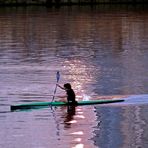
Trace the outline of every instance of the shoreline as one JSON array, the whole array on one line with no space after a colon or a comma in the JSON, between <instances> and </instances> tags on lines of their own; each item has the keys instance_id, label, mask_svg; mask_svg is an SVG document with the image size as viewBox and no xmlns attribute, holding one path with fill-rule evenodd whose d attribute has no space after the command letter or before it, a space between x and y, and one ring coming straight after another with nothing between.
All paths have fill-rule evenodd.
<instances>
[{"instance_id":1,"label":"shoreline","mask_svg":"<svg viewBox=\"0 0 148 148\"><path fill-rule=\"evenodd\" d=\"M30 0L26 1L20 1L14 0L16 1L11 0L13 1L1 1L0 3L0 7L11 6L40 6L52 7L53 6L87 6L91 5L89 6L105 5L133 5L131 6L138 5L144 5L148 4L148 2L144 1L137 1L135 2L134 0L132 1L127 0L123 1L114 1L110 0L106 1L102 0L103 1L99 0L90 0L83 2L85 1L77 0L66 0L68 1L62 0L54 0L56 1L49 0L51 1L47 0L43 1L42 0L38 1L28 1Z\"/></svg>"}]
</instances>

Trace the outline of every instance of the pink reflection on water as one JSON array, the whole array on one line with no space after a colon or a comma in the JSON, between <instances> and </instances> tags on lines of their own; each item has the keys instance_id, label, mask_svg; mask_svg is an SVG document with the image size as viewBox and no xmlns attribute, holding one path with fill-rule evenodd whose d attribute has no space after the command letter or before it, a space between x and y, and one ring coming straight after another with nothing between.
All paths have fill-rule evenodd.
<instances>
[{"instance_id":1,"label":"pink reflection on water","mask_svg":"<svg viewBox=\"0 0 148 148\"><path fill-rule=\"evenodd\" d=\"M84 135L84 132L82 131L78 131L76 132L71 133L69 134L76 135Z\"/></svg>"},{"instance_id":2,"label":"pink reflection on water","mask_svg":"<svg viewBox=\"0 0 148 148\"><path fill-rule=\"evenodd\" d=\"M85 94L85 91L84 86L85 86L91 82L95 81L95 79L94 74L96 73L96 69L90 61L85 62L87 61L83 59L82 60L74 59L68 59L70 60L65 60L64 63L64 68L65 68L67 72L68 70L69 75L65 75L65 79L67 80L71 80L69 81L72 82L73 89L75 90L77 95L79 96L78 99L80 99L81 95L83 100L83 97L88 97L82 94ZM86 98L87 101L90 98ZM99 71L100 70L97 70L97 74ZM90 88L89 88L90 90L92 89ZM99 67L98 69L100 69Z\"/></svg>"},{"instance_id":3,"label":"pink reflection on water","mask_svg":"<svg viewBox=\"0 0 148 148\"><path fill-rule=\"evenodd\" d=\"M73 147L71 148L84 148L84 144L78 144Z\"/></svg>"}]
</instances>

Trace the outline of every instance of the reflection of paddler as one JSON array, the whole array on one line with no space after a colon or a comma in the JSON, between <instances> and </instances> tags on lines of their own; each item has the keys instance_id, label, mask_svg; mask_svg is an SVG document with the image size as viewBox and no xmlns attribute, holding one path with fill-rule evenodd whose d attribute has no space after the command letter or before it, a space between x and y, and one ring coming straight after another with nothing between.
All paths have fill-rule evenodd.
<instances>
[{"instance_id":1,"label":"reflection of paddler","mask_svg":"<svg viewBox=\"0 0 148 148\"><path fill-rule=\"evenodd\" d=\"M71 84L67 83L63 85L65 86L63 87L58 84L57 85L57 86L66 91L67 95L67 101L69 105L77 105L77 101L75 99L75 93L71 86Z\"/></svg>"},{"instance_id":2,"label":"reflection of paddler","mask_svg":"<svg viewBox=\"0 0 148 148\"><path fill-rule=\"evenodd\" d=\"M76 112L75 107L76 106L67 106L67 114L70 115L75 115L75 110Z\"/></svg>"},{"instance_id":3,"label":"reflection of paddler","mask_svg":"<svg viewBox=\"0 0 148 148\"><path fill-rule=\"evenodd\" d=\"M67 106L67 113L64 118L65 118L64 122L65 124L65 128L70 128L71 126L69 125L71 125L74 118L75 112L76 112L75 108L77 107L71 105L69 106Z\"/></svg>"}]
</instances>

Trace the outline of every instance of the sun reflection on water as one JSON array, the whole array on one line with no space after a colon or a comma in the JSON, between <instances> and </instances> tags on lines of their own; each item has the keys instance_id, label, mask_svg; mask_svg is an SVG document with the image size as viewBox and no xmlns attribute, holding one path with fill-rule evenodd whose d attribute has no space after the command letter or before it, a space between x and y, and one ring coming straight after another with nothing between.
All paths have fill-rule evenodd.
<instances>
[{"instance_id":1,"label":"sun reflection on water","mask_svg":"<svg viewBox=\"0 0 148 148\"><path fill-rule=\"evenodd\" d=\"M79 96L78 100L79 98L80 100L80 96L84 97L87 97L84 99L88 100L90 99L85 95L84 96L82 95L85 94L86 88L85 90L84 87L85 86L91 82L96 81L94 75L97 75L98 78L98 73L99 73L98 69L99 69L98 67L96 71L96 69L90 61L87 61L82 58L82 60L73 59L65 60L63 65L64 65L65 70L68 71L69 74L67 75L65 75L65 79L71 81L72 83L72 85L74 89L78 95ZM91 89L90 87L89 89Z\"/></svg>"},{"instance_id":2,"label":"sun reflection on water","mask_svg":"<svg viewBox=\"0 0 148 148\"><path fill-rule=\"evenodd\" d=\"M85 119L85 116L81 115L77 115L74 117L78 118Z\"/></svg>"},{"instance_id":3,"label":"sun reflection on water","mask_svg":"<svg viewBox=\"0 0 148 148\"><path fill-rule=\"evenodd\" d=\"M82 131L79 131L71 133L73 135L83 135L85 133Z\"/></svg>"},{"instance_id":4,"label":"sun reflection on water","mask_svg":"<svg viewBox=\"0 0 148 148\"><path fill-rule=\"evenodd\" d=\"M82 139L80 138L76 138L72 141L79 142L81 142Z\"/></svg>"},{"instance_id":5,"label":"sun reflection on water","mask_svg":"<svg viewBox=\"0 0 148 148\"><path fill-rule=\"evenodd\" d=\"M78 144L73 147L71 148L84 148L84 144Z\"/></svg>"},{"instance_id":6,"label":"sun reflection on water","mask_svg":"<svg viewBox=\"0 0 148 148\"><path fill-rule=\"evenodd\" d=\"M77 121L76 120L72 120L64 123L71 123L69 124L77 123Z\"/></svg>"},{"instance_id":7,"label":"sun reflection on water","mask_svg":"<svg viewBox=\"0 0 148 148\"><path fill-rule=\"evenodd\" d=\"M65 121L67 121L63 123L65 124L64 134L67 130L68 134L68 139L70 142L70 147L73 148L78 148L91 147L92 145L91 140L90 142L88 137L90 137L92 136L92 132L91 131L89 126L88 128L88 124L92 124L93 126L93 117L94 117L92 113L92 112L87 113L87 112L85 111L89 109L85 107L85 108L81 106L77 106L76 108L75 106L75 114L72 114L72 118L69 118L69 117L71 114L69 116L67 114ZM92 120L89 120L91 116ZM70 111L69 113L71 113ZM82 126L83 124L83 128ZM68 117L68 120L67 118Z\"/></svg>"}]
</instances>

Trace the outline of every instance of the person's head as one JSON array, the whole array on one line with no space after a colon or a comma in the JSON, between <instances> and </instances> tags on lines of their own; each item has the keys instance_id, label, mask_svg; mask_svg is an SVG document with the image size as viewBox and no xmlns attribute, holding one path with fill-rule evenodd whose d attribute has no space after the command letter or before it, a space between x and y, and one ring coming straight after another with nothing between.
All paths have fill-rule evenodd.
<instances>
[{"instance_id":1,"label":"person's head","mask_svg":"<svg viewBox=\"0 0 148 148\"><path fill-rule=\"evenodd\" d=\"M71 84L67 83L65 85L64 83L64 88L67 89L71 89Z\"/></svg>"}]
</instances>

